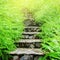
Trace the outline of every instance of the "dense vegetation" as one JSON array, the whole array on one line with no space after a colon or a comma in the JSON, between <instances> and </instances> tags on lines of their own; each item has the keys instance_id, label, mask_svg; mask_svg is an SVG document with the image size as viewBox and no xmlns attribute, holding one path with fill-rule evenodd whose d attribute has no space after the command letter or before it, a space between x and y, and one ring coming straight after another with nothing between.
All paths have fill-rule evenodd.
<instances>
[{"instance_id":1,"label":"dense vegetation","mask_svg":"<svg viewBox=\"0 0 60 60\"><path fill-rule=\"evenodd\" d=\"M55 59L60 60L60 46L59 48L60 44L60 36L59 38L60 34L60 6L59 8L60 5L59 4L60 2L56 0L54 1L50 0L49 2L49 0L47 1L46 2L40 9L40 10L35 13L35 17L37 22L41 22L42 23L41 26L42 31L39 35L43 40L42 47L45 51L49 51L48 55L47 53L46 55L43 59L42 57L43 60L46 60L48 56L50 60L57 60ZM41 60L41 59L40 59L40 60Z\"/></svg>"},{"instance_id":2,"label":"dense vegetation","mask_svg":"<svg viewBox=\"0 0 60 60\"><path fill-rule=\"evenodd\" d=\"M1 58L1 55L3 60L7 60L8 59L6 54L10 51L15 49L16 48L14 44L14 41L20 39L21 37L21 36L23 29L23 16L20 11L20 8L16 7L18 6L15 6L13 1L11 0L1 0L0 3L0 56ZM16 3L16 2L15 1L15 3ZM6 57L5 58L5 56L6 56Z\"/></svg>"},{"instance_id":3,"label":"dense vegetation","mask_svg":"<svg viewBox=\"0 0 60 60\"><path fill-rule=\"evenodd\" d=\"M57 60L55 59L60 60L60 46L59 48L60 44L60 36L59 38L60 34L60 7L58 6L60 6L59 2L60 4L59 0L57 1L58 0L51 1L53 0L48 0L45 2L46 3L41 6L43 7L39 7L41 8L34 14L35 16L36 21L40 23L41 22L42 23L41 26L42 31L39 35L39 37L43 39L42 47L45 51L49 51L48 55L47 53L46 56L43 58L42 59L44 60L48 59L47 58L48 56L50 60ZM41 60L41 59L40 59L40 60Z\"/></svg>"},{"instance_id":4,"label":"dense vegetation","mask_svg":"<svg viewBox=\"0 0 60 60\"><path fill-rule=\"evenodd\" d=\"M14 49L15 48L14 41L20 38L21 38L21 33L22 35L24 25L23 24L24 19L23 16L22 9L26 8L33 13L34 17L36 22L41 23L40 25L42 26L40 27L42 31L38 36L41 38L42 38L43 42L42 45L42 49L47 52L47 51L50 52L46 54L45 57L42 57L38 60L46 60L47 58L47 57L51 60L60 60L60 1L58 0L53 0L55 1L51 0L18 0L20 1L14 0L1 0L0 3L0 56L4 55L1 53L3 52L7 52ZM2 51L2 48L7 48L7 50ZM7 60L6 58L5 60Z\"/></svg>"}]
</instances>

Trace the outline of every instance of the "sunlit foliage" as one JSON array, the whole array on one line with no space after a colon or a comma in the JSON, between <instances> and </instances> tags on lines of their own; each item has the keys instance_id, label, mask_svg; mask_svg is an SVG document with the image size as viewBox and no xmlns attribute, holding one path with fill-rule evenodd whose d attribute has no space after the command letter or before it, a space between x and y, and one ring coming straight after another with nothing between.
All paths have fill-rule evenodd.
<instances>
[{"instance_id":1,"label":"sunlit foliage","mask_svg":"<svg viewBox=\"0 0 60 60\"><path fill-rule=\"evenodd\" d=\"M7 59L5 59L6 57L4 57L5 55L4 55L4 52L5 54L8 53L10 51L15 49L14 41L17 40L21 38L21 35L23 31L23 20L25 19L23 18L23 14L21 13L21 9L18 7L18 5L16 6L16 4L15 3L18 3L12 0L0 0L0 56L2 56L3 60L7 60ZM4 50L3 50L4 49ZM3 56L4 55L4 56Z\"/></svg>"}]
</instances>

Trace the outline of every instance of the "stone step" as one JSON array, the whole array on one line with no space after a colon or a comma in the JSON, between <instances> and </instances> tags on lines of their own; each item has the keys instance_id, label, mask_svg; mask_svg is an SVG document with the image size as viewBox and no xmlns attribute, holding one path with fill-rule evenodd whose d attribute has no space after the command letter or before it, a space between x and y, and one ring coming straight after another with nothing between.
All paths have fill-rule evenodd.
<instances>
[{"instance_id":1,"label":"stone step","mask_svg":"<svg viewBox=\"0 0 60 60\"><path fill-rule=\"evenodd\" d=\"M42 30L38 28L40 27L34 26L26 26L25 28L24 26L24 31L27 32L37 32Z\"/></svg>"},{"instance_id":2,"label":"stone step","mask_svg":"<svg viewBox=\"0 0 60 60\"><path fill-rule=\"evenodd\" d=\"M22 39L35 39L36 37L36 35L24 35L23 34Z\"/></svg>"},{"instance_id":3,"label":"stone step","mask_svg":"<svg viewBox=\"0 0 60 60\"><path fill-rule=\"evenodd\" d=\"M39 34L41 32L24 32L21 34L26 35L30 35Z\"/></svg>"},{"instance_id":4,"label":"stone step","mask_svg":"<svg viewBox=\"0 0 60 60\"><path fill-rule=\"evenodd\" d=\"M39 39L39 36L35 35L30 35L32 34L28 35L24 35L23 34L22 39Z\"/></svg>"},{"instance_id":5,"label":"stone step","mask_svg":"<svg viewBox=\"0 0 60 60\"><path fill-rule=\"evenodd\" d=\"M44 55L44 51L43 53L42 49L37 49L25 48L18 48L14 51L10 52L11 55L23 55L21 54L25 55L23 54L34 55Z\"/></svg>"},{"instance_id":6,"label":"stone step","mask_svg":"<svg viewBox=\"0 0 60 60\"><path fill-rule=\"evenodd\" d=\"M40 27L36 26L27 26L23 28L26 28L24 29L29 28L27 29L31 28L38 29Z\"/></svg>"},{"instance_id":7,"label":"stone step","mask_svg":"<svg viewBox=\"0 0 60 60\"><path fill-rule=\"evenodd\" d=\"M39 26L39 23L36 23L33 19L32 17L32 19L31 18L25 19L24 23L25 25L26 26Z\"/></svg>"},{"instance_id":8,"label":"stone step","mask_svg":"<svg viewBox=\"0 0 60 60\"><path fill-rule=\"evenodd\" d=\"M22 39L20 40L15 42L17 48L20 48L18 47L23 48L39 48L43 45L41 45L42 40L38 39Z\"/></svg>"},{"instance_id":9,"label":"stone step","mask_svg":"<svg viewBox=\"0 0 60 60\"><path fill-rule=\"evenodd\" d=\"M36 43L37 42L38 43L43 41L39 39L21 39L21 40L14 42L17 43Z\"/></svg>"},{"instance_id":10,"label":"stone step","mask_svg":"<svg viewBox=\"0 0 60 60\"><path fill-rule=\"evenodd\" d=\"M19 48L41 48L42 47L41 43L36 43L38 42L34 43L36 42L32 43L15 43L16 47Z\"/></svg>"}]
</instances>

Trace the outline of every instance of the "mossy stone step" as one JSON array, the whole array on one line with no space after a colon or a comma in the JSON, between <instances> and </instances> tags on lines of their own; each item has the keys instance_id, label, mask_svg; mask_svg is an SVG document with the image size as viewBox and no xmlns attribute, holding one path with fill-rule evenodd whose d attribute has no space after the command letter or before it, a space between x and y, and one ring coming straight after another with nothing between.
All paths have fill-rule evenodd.
<instances>
[{"instance_id":1,"label":"mossy stone step","mask_svg":"<svg viewBox=\"0 0 60 60\"><path fill-rule=\"evenodd\" d=\"M42 40L38 39L22 39L20 40L15 42L16 46L16 47L20 48L18 47L23 48L40 48L41 46Z\"/></svg>"},{"instance_id":2,"label":"mossy stone step","mask_svg":"<svg viewBox=\"0 0 60 60\"><path fill-rule=\"evenodd\" d=\"M37 32L42 30L38 27L36 26L26 26L25 28L24 26L24 31L27 32Z\"/></svg>"},{"instance_id":3,"label":"mossy stone step","mask_svg":"<svg viewBox=\"0 0 60 60\"><path fill-rule=\"evenodd\" d=\"M37 42L42 42L42 40L38 39L21 39L21 40L14 42L17 43L37 43L35 42L39 43Z\"/></svg>"},{"instance_id":4,"label":"mossy stone step","mask_svg":"<svg viewBox=\"0 0 60 60\"><path fill-rule=\"evenodd\" d=\"M41 32L24 32L21 34L26 35L30 35L39 34Z\"/></svg>"},{"instance_id":5,"label":"mossy stone step","mask_svg":"<svg viewBox=\"0 0 60 60\"><path fill-rule=\"evenodd\" d=\"M23 55L21 54L25 55L23 54L34 55L44 55L44 51L43 53L42 49L37 49L33 48L35 49L25 48L18 48L14 51L10 52L10 55Z\"/></svg>"},{"instance_id":6,"label":"mossy stone step","mask_svg":"<svg viewBox=\"0 0 60 60\"><path fill-rule=\"evenodd\" d=\"M40 27L36 26L27 26L23 28L26 28L24 29L29 28L27 29L31 28L38 29Z\"/></svg>"}]
</instances>

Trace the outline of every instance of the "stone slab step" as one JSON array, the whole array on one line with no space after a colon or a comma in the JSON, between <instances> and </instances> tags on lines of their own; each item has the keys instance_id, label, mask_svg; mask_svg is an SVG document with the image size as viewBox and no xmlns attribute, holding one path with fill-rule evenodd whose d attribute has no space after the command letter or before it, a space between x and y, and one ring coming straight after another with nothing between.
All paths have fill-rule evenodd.
<instances>
[{"instance_id":1,"label":"stone slab step","mask_svg":"<svg viewBox=\"0 0 60 60\"><path fill-rule=\"evenodd\" d=\"M24 32L21 34L26 35L30 35L39 34L41 32Z\"/></svg>"},{"instance_id":2,"label":"stone slab step","mask_svg":"<svg viewBox=\"0 0 60 60\"><path fill-rule=\"evenodd\" d=\"M36 26L26 26L24 29L25 32L37 32L42 30L38 27Z\"/></svg>"},{"instance_id":3,"label":"stone slab step","mask_svg":"<svg viewBox=\"0 0 60 60\"><path fill-rule=\"evenodd\" d=\"M21 39L21 40L14 42L17 43L36 43L37 42L38 43L43 41L39 39Z\"/></svg>"},{"instance_id":4,"label":"stone slab step","mask_svg":"<svg viewBox=\"0 0 60 60\"><path fill-rule=\"evenodd\" d=\"M34 26L27 26L23 28L27 29L25 28L31 28L38 29L40 27Z\"/></svg>"},{"instance_id":5,"label":"stone slab step","mask_svg":"<svg viewBox=\"0 0 60 60\"><path fill-rule=\"evenodd\" d=\"M41 48L42 47L41 43L15 43L16 47L19 48Z\"/></svg>"},{"instance_id":6,"label":"stone slab step","mask_svg":"<svg viewBox=\"0 0 60 60\"><path fill-rule=\"evenodd\" d=\"M11 55L23 55L21 54L25 55L23 54L34 55L44 55L44 52L40 49L38 49L34 48L36 49L26 48L18 48L14 51L10 52Z\"/></svg>"}]
</instances>

